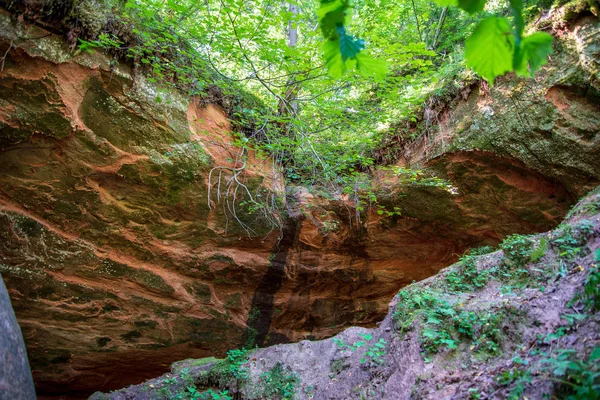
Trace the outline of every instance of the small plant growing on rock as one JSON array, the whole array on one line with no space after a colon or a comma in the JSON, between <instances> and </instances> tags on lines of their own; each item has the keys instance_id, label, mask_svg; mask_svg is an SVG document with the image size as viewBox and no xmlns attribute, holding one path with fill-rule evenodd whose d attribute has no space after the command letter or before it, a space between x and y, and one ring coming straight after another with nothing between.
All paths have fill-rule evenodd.
<instances>
[{"instance_id":1,"label":"small plant growing on rock","mask_svg":"<svg viewBox=\"0 0 600 400\"><path fill-rule=\"evenodd\" d=\"M450 290L457 292L468 292L484 288L488 281L488 271L484 270L478 271L476 263L476 257L472 254L461 256L459 267L456 269L446 274L446 281Z\"/></svg>"},{"instance_id":2,"label":"small plant growing on rock","mask_svg":"<svg viewBox=\"0 0 600 400\"><path fill-rule=\"evenodd\" d=\"M349 368L350 368L350 364L347 364L343 359L339 359L332 362L330 369L331 373L330 373L329 377L332 378L337 375L338 375L343 371Z\"/></svg>"},{"instance_id":3,"label":"small plant growing on rock","mask_svg":"<svg viewBox=\"0 0 600 400\"><path fill-rule=\"evenodd\" d=\"M500 374L495 377L496 382L500 385L510 389L507 396L507 399L512 400L518 400L522 398L527 384L531 383L531 373L527 370L521 367L514 367Z\"/></svg>"},{"instance_id":4,"label":"small plant growing on rock","mask_svg":"<svg viewBox=\"0 0 600 400\"><path fill-rule=\"evenodd\" d=\"M248 355L249 351L245 349L235 349L233 350L229 350L225 359L217 361L208 371L205 371L198 376L197 384L207 387L217 385L230 385L233 383L241 384L247 381L248 377L248 371L242 366L248 359Z\"/></svg>"},{"instance_id":5,"label":"small plant growing on rock","mask_svg":"<svg viewBox=\"0 0 600 400\"><path fill-rule=\"evenodd\" d=\"M560 349L555 352L555 357L543 359L542 361L544 365L544 369L552 375L552 380L560 385L558 391L562 394L561 398L572 400L597 399L600 398L600 347L594 347L586 361L579 358L576 350L570 349Z\"/></svg>"},{"instance_id":6,"label":"small plant growing on rock","mask_svg":"<svg viewBox=\"0 0 600 400\"><path fill-rule=\"evenodd\" d=\"M380 365L384 363L383 357L386 353L385 349L388 343L384 338L380 338L378 342L369 347L367 351L360 361L362 365L363 364L370 360L371 364Z\"/></svg>"},{"instance_id":7,"label":"small plant growing on rock","mask_svg":"<svg viewBox=\"0 0 600 400\"><path fill-rule=\"evenodd\" d=\"M581 250L580 241L572 235L572 231L571 227L567 227L562 230L561 236L557 237L552 240L552 245L558 249L558 254L559 258L562 258L567 260L571 260L578 256Z\"/></svg>"},{"instance_id":8,"label":"small plant growing on rock","mask_svg":"<svg viewBox=\"0 0 600 400\"><path fill-rule=\"evenodd\" d=\"M436 353L444 349L455 350L463 339L471 342L471 349L480 355L486 357L499 354L502 334L501 328L507 316L507 311L503 309L477 311L479 312L461 310L460 306L443 299L435 292L429 289L416 289L404 289L399 293L400 301L393 315L398 330L403 333L409 330L417 320L421 320L421 331L420 338L422 347L426 355Z\"/></svg>"},{"instance_id":9,"label":"small plant growing on rock","mask_svg":"<svg viewBox=\"0 0 600 400\"><path fill-rule=\"evenodd\" d=\"M548 242L546 238L541 238L539 243L537 247L533 250L531 257L531 262L536 262L540 260L546 254Z\"/></svg>"},{"instance_id":10,"label":"small plant growing on rock","mask_svg":"<svg viewBox=\"0 0 600 400\"><path fill-rule=\"evenodd\" d=\"M481 393L480 393L478 388L470 388L468 389L469 399L474 400L482 399L481 398Z\"/></svg>"},{"instance_id":11,"label":"small plant growing on rock","mask_svg":"<svg viewBox=\"0 0 600 400\"><path fill-rule=\"evenodd\" d=\"M600 311L600 270L597 265L593 265L590 269L585 281L584 290L581 297L587 309L591 311ZM596 253L596 262L599 262L600 254L600 248Z\"/></svg>"},{"instance_id":12,"label":"small plant growing on rock","mask_svg":"<svg viewBox=\"0 0 600 400\"><path fill-rule=\"evenodd\" d=\"M198 398L202 400L231 400L234 398L233 397L229 395L227 390L223 391L216 392L212 389L210 389L201 393L200 393Z\"/></svg>"},{"instance_id":13,"label":"small plant growing on rock","mask_svg":"<svg viewBox=\"0 0 600 400\"><path fill-rule=\"evenodd\" d=\"M298 384L300 380L297 374L283 367L282 363L278 362L270 370L263 373L259 378L260 392L261 390L260 397L270 399L293 399Z\"/></svg>"},{"instance_id":14,"label":"small plant growing on rock","mask_svg":"<svg viewBox=\"0 0 600 400\"><path fill-rule=\"evenodd\" d=\"M228 351L225 365L227 373L231 375L235 378L247 378L247 371L242 367L241 367L244 362L247 361L247 355L248 351L245 349L236 349Z\"/></svg>"},{"instance_id":15,"label":"small plant growing on rock","mask_svg":"<svg viewBox=\"0 0 600 400\"><path fill-rule=\"evenodd\" d=\"M359 335L363 340L357 341L350 345L351 344L346 344L343 340L335 338L334 337L333 341L336 345L337 348L341 350L349 350L353 352L359 348L364 347L367 343L368 342L372 340L372 335L370 334L359 334Z\"/></svg>"},{"instance_id":16,"label":"small plant growing on rock","mask_svg":"<svg viewBox=\"0 0 600 400\"><path fill-rule=\"evenodd\" d=\"M508 267L515 268L522 268L526 263L530 261L533 253L533 241L528 237L521 235L510 235L500 244L500 248L504 251L504 262Z\"/></svg>"}]
</instances>

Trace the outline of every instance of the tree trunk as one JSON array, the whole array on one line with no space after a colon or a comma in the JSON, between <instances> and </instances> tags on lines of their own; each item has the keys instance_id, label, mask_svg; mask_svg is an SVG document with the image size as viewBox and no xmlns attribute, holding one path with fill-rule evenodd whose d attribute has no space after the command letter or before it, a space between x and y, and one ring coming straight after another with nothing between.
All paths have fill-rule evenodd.
<instances>
[{"instance_id":1,"label":"tree trunk","mask_svg":"<svg viewBox=\"0 0 600 400\"><path fill-rule=\"evenodd\" d=\"M300 89L299 85L295 83L296 79L295 74L292 74L286 84L286 89L284 94L279 102L279 114L282 116L289 116L296 115L298 111L298 104L295 99ZM295 21L290 21L288 24L288 46L293 48L297 45L298 37L298 28ZM298 14L299 10L297 4L288 4L288 11L295 16Z\"/></svg>"},{"instance_id":2,"label":"tree trunk","mask_svg":"<svg viewBox=\"0 0 600 400\"><path fill-rule=\"evenodd\" d=\"M442 28L446 18L448 10L448 7L444 7L444 8L440 17L434 38L431 48L433 51L437 47Z\"/></svg>"}]
</instances>

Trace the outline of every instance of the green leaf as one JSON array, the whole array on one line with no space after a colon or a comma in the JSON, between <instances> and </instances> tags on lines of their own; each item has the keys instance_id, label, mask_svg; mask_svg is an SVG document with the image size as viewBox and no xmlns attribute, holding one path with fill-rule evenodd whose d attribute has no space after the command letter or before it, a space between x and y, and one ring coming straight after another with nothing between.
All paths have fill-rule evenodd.
<instances>
[{"instance_id":1,"label":"green leaf","mask_svg":"<svg viewBox=\"0 0 600 400\"><path fill-rule=\"evenodd\" d=\"M342 58L341 52L339 51L340 47L339 39L337 40L326 40L323 45L323 52L325 61L325 65L328 70L330 76L334 78L338 78L342 76L346 69L345 63Z\"/></svg>"},{"instance_id":2,"label":"green leaf","mask_svg":"<svg viewBox=\"0 0 600 400\"><path fill-rule=\"evenodd\" d=\"M514 68L518 75L523 76L531 76L543 65L547 63L548 55L551 54L552 50L553 37L549 34L544 32L537 32L523 38L520 46L516 50L514 58Z\"/></svg>"},{"instance_id":3,"label":"green leaf","mask_svg":"<svg viewBox=\"0 0 600 400\"><path fill-rule=\"evenodd\" d=\"M319 24L324 37L327 39L336 39L338 36L337 32L338 27L342 27L350 22L348 10L350 7L348 0L334 0L332 1L321 1L321 5L317 13L319 18Z\"/></svg>"},{"instance_id":4,"label":"green leaf","mask_svg":"<svg viewBox=\"0 0 600 400\"><path fill-rule=\"evenodd\" d=\"M470 14L474 14L478 12L483 11L484 8L487 0L458 0L458 7L459 7Z\"/></svg>"},{"instance_id":5,"label":"green leaf","mask_svg":"<svg viewBox=\"0 0 600 400\"><path fill-rule=\"evenodd\" d=\"M364 40L355 38L351 35L346 34L344 27L338 27L337 31L340 37L340 51L342 58L344 62L348 59L355 58L358 54L365 47Z\"/></svg>"},{"instance_id":6,"label":"green leaf","mask_svg":"<svg viewBox=\"0 0 600 400\"><path fill-rule=\"evenodd\" d=\"M387 64L384 60L376 59L372 57L364 52L362 52L356 56L357 64L357 68L360 74L365 77L369 76L381 79L387 74L388 70Z\"/></svg>"},{"instance_id":7,"label":"green leaf","mask_svg":"<svg viewBox=\"0 0 600 400\"><path fill-rule=\"evenodd\" d=\"M325 1L322 0L319 9L318 8L317 15L320 20L329 13L342 11L344 8L346 2L341 0Z\"/></svg>"},{"instance_id":8,"label":"green leaf","mask_svg":"<svg viewBox=\"0 0 600 400\"><path fill-rule=\"evenodd\" d=\"M595 347L592 351L590 355L588 360L589 362L599 360L600 358L600 347Z\"/></svg>"},{"instance_id":9,"label":"green leaf","mask_svg":"<svg viewBox=\"0 0 600 400\"><path fill-rule=\"evenodd\" d=\"M467 61L467 65L488 81L491 87L495 78L507 72L512 70L512 64L514 44L514 37L511 31L510 23L506 18L492 16L485 19L480 22L471 36L467 41L465 47L465 54Z\"/></svg>"}]
</instances>

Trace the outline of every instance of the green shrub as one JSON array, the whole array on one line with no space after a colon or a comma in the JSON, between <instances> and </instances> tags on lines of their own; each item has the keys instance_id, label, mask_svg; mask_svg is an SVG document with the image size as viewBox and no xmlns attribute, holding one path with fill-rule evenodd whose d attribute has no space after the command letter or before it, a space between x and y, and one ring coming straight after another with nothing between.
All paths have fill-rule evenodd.
<instances>
[{"instance_id":1,"label":"green shrub","mask_svg":"<svg viewBox=\"0 0 600 400\"><path fill-rule=\"evenodd\" d=\"M476 260L477 260L475 255L470 254L462 257L459 264L456 269L446 274L445 278L449 289L456 292L468 292L484 288L488 281L488 270L477 270Z\"/></svg>"},{"instance_id":2,"label":"green shrub","mask_svg":"<svg viewBox=\"0 0 600 400\"><path fill-rule=\"evenodd\" d=\"M557 391L561 398L572 400L596 399L600 398L600 347L595 347L591 352L587 360L580 360L577 350L571 349L560 349L555 352L555 357L545 359L542 361L545 370L553 376L552 380L559 384Z\"/></svg>"},{"instance_id":3,"label":"green shrub","mask_svg":"<svg viewBox=\"0 0 600 400\"><path fill-rule=\"evenodd\" d=\"M500 248L504 251L504 263L511 268L521 268L530 261L533 253L533 241L528 237L521 235L510 235L500 244Z\"/></svg>"},{"instance_id":4,"label":"green shrub","mask_svg":"<svg viewBox=\"0 0 600 400\"><path fill-rule=\"evenodd\" d=\"M383 357L386 353L386 347L388 343L384 338L380 338L379 340L367 349L364 356L363 356L360 361L362 365L368 361L373 365L377 366L378 365L382 365L384 362Z\"/></svg>"},{"instance_id":5,"label":"green shrub","mask_svg":"<svg viewBox=\"0 0 600 400\"><path fill-rule=\"evenodd\" d=\"M282 363L278 362L269 371L262 373L259 379L260 398L271 399L293 399L297 386L300 381L298 375L287 368L284 368Z\"/></svg>"},{"instance_id":6,"label":"green shrub","mask_svg":"<svg viewBox=\"0 0 600 400\"><path fill-rule=\"evenodd\" d=\"M582 299L587 309L595 312L600 311L600 270L597 265L593 265L590 269L585 281L583 294ZM600 258L600 248L596 253L596 258Z\"/></svg>"},{"instance_id":7,"label":"green shrub","mask_svg":"<svg viewBox=\"0 0 600 400\"><path fill-rule=\"evenodd\" d=\"M441 299L438 293L426 289L405 289L400 292L398 305L394 311L393 316L397 329L402 333L408 331L418 319L421 323L420 341L425 354L432 354L444 349L455 350L462 340L472 343L473 348L476 353L484 357L497 355L500 350L502 332L501 328L507 316L505 310L484 310L480 312L460 310L458 306L450 304L447 300Z\"/></svg>"},{"instance_id":8,"label":"green shrub","mask_svg":"<svg viewBox=\"0 0 600 400\"><path fill-rule=\"evenodd\" d=\"M559 258L563 258L569 260L571 260L578 256L581 250L580 241L572 235L572 228L568 226L564 228L560 231L560 236L552 239L552 245L558 250L558 254Z\"/></svg>"},{"instance_id":9,"label":"green shrub","mask_svg":"<svg viewBox=\"0 0 600 400\"><path fill-rule=\"evenodd\" d=\"M518 400L522 399L527 384L531 383L531 373L527 370L520 367L515 367L503 372L494 378L499 385L509 387L511 388L507 396L507 400Z\"/></svg>"},{"instance_id":10,"label":"green shrub","mask_svg":"<svg viewBox=\"0 0 600 400\"><path fill-rule=\"evenodd\" d=\"M235 349L227 351L227 357L216 362L208 371L204 371L197 379L197 383L202 386L210 386L214 385L219 386L228 386L234 383L242 384L248 380L248 372L242 365L248 361L249 351L245 349Z\"/></svg>"},{"instance_id":11,"label":"green shrub","mask_svg":"<svg viewBox=\"0 0 600 400\"><path fill-rule=\"evenodd\" d=\"M469 250L469 255L475 256L479 256L483 255L488 254L495 251L495 248L491 246L482 246Z\"/></svg>"}]
</instances>

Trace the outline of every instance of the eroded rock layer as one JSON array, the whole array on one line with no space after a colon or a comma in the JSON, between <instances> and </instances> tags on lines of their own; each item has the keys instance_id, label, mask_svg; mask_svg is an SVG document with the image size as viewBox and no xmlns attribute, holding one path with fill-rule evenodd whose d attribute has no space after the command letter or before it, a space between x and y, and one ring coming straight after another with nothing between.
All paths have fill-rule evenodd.
<instances>
[{"instance_id":1,"label":"eroded rock layer","mask_svg":"<svg viewBox=\"0 0 600 400\"><path fill-rule=\"evenodd\" d=\"M578 142L583 167L558 177L515 155L467 148L443 153L423 164L428 173L441 177L444 185L405 181L387 172L375 176L374 186L380 205L397 213L379 215L376 208L357 214L352 201L320 197L300 188L288 188L285 196L280 174L268 160L251 152L243 164L242 149L234 145L227 117L219 107L157 87L122 64L111 65L101 54L72 55L59 38L1 15L2 55L9 49L0 78L0 268L25 337L38 393L75 395L123 387L166 371L171 362L184 358L223 354L228 349L251 343L260 345L329 336L350 325L371 326L385 315L390 297L402 286L427 277L455 261L468 247L497 243L508 234L546 231L559 223L577 195L568 179L590 185L600 178L592 155L598 152L597 127L584 127L588 140ZM281 227L273 227L264 215L254 212L239 198L233 210L225 199L218 201L216 181L243 166L239 181L255 195L277 195L288 207ZM547 105L566 121L569 110L548 100ZM545 124L548 135L560 135L565 126ZM544 166L561 164L547 157Z\"/></svg>"}]
</instances>

